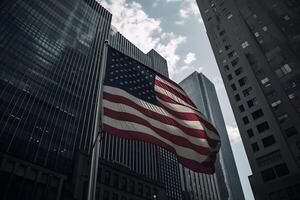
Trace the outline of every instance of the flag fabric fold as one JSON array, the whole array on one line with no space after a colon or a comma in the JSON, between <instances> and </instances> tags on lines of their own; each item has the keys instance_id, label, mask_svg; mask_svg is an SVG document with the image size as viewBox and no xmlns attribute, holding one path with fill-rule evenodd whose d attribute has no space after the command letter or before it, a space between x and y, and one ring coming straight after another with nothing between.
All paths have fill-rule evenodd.
<instances>
[{"instance_id":1,"label":"flag fabric fold","mask_svg":"<svg viewBox=\"0 0 300 200\"><path fill-rule=\"evenodd\" d=\"M220 147L220 138L215 128L198 110L194 104L179 85L167 78L135 60L112 48L108 47L106 67L103 90L103 101L102 99L103 110L102 129L111 134L126 138L144 141L158 145L170 151L175 154L182 165L196 172L200 172L210 174L214 173L214 162Z\"/></svg>"}]
</instances>

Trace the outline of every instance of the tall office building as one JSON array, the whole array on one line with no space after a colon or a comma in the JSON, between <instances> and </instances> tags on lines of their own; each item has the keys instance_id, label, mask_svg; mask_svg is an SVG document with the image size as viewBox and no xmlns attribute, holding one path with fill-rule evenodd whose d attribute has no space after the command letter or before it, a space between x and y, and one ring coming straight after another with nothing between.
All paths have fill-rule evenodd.
<instances>
[{"instance_id":1,"label":"tall office building","mask_svg":"<svg viewBox=\"0 0 300 200\"><path fill-rule=\"evenodd\" d=\"M239 200L243 200L244 197L235 162L229 140L228 135L223 117L214 84L206 77L202 73L194 72L182 81L179 84L193 101L201 112L210 119L217 129L220 135L221 141L221 148L219 154L219 158L216 162L216 178L213 178L214 182L211 184L216 184L215 188L218 188L220 197L219 199ZM201 196L200 194L205 195L205 190L211 191L207 189L209 184L204 180L208 180L209 175L198 174L189 172L184 175L186 179L191 175L196 176L195 180L202 179L202 183L198 180L195 185L199 188L194 191L202 190L199 195L200 199L208 199Z\"/></svg>"},{"instance_id":2,"label":"tall office building","mask_svg":"<svg viewBox=\"0 0 300 200\"><path fill-rule=\"evenodd\" d=\"M276 1L271 0L197 0L218 65L232 106L253 174L248 177L256 200L300 199L300 103L299 99L300 91L300 2L295 0Z\"/></svg>"},{"instance_id":3,"label":"tall office building","mask_svg":"<svg viewBox=\"0 0 300 200\"><path fill-rule=\"evenodd\" d=\"M58 199L65 199L70 197L66 183L70 181L76 154L79 150L87 153L91 151L97 92L99 84L101 57L104 41L108 38L111 19L111 14L93 0L42 0L1 0L0 5L0 110L0 184L0 193L1 199Z\"/></svg>"},{"instance_id":4,"label":"tall office building","mask_svg":"<svg viewBox=\"0 0 300 200\"><path fill-rule=\"evenodd\" d=\"M166 198L172 200L181 200L181 189L179 175L178 161L175 155L155 145L143 142L121 138L106 133L104 136L103 146L101 157L107 160L113 160L123 164L129 167L133 170L151 179L165 184L166 190ZM128 40L113 27L110 33L110 45L121 52L135 59L145 65L159 72L168 77L168 72L167 61L153 49L146 54L145 54Z\"/></svg>"}]
</instances>

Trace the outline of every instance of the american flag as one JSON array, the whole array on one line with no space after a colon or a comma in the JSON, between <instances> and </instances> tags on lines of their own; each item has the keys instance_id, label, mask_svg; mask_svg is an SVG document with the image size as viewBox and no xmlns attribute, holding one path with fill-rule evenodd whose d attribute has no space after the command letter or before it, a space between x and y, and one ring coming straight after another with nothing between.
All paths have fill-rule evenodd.
<instances>
[{"instance_id":1,"label":"american flag","mask_svg":"<svg viewBox=\"0 0 300 200\"><path fill-rule=\"evenodd\" d=\"M214 164L215 158L220 146L220 139L216 130L212 124L206 120L186 94L175 82L156 72L135 60L108 46L107 62L103 90L103 115L102 126L103 130L111 134L126 138L144 141L158 145L170 151L175 154L182 165L196 172L200 172L210 174L214 173Z\"/></svg>"}]
</instances>

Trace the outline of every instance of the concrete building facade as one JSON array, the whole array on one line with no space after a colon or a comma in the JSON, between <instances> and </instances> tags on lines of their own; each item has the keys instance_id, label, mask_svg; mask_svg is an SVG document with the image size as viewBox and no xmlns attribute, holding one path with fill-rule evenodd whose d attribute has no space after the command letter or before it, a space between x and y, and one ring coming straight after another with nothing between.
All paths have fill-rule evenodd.
<instances>
[{"instance_id":1,"label":"concrete building facade","mask_svg":"<svg viewBox=\"0 0 300 200\"><path fill-rule=\"evenodd\" d=\"M253 174L249 179L256 200L299 199L300 197L300 122L300 103L299 99L300 91L300 56L299 51L300 23L300 2L292 0L281 1L271 0L197 0L198 5L218 64L240 132Z\"/></svg>"}]
</instances>

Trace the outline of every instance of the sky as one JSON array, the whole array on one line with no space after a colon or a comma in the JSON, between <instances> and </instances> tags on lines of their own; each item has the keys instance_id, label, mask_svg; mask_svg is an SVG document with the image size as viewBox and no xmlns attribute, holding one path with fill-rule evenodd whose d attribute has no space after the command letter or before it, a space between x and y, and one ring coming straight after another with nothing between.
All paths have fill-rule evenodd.
<instances>
[{"instance_id":1,"label":"sky","mask_svg":"<svg viewBox=\"0 0 300 200\"><path fill-rule=\"evenodd\" d=\"M240 136L224 86L207 36L205 27L195 0L98 0L101 4L113 14L112 23L117 29L122 34L145 53L153 49L160 53L168 61L169 73L172 80L179 82L195 71L201 72L211 80L215 85L229 136L246 200L253 200L254 198L249 184L248 177L251 173L251 171Z\"/></svg>"}]
</instances>

